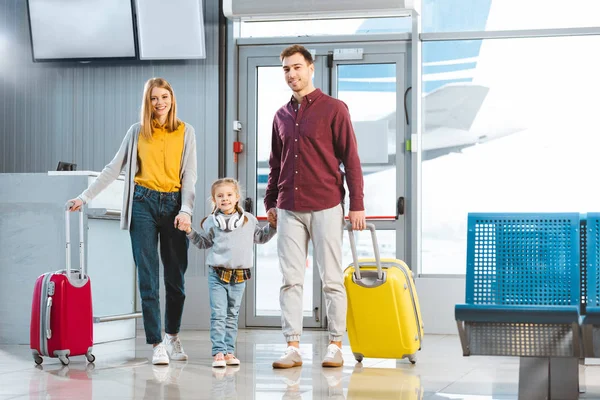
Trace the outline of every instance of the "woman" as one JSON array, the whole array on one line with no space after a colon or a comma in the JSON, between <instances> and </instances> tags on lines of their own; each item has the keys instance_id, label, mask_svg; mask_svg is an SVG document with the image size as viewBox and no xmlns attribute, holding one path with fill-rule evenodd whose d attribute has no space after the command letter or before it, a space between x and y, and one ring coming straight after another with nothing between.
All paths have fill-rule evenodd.
<instances>
[{"instance_id":1,"label":"woman","mask_svg":"<svg viewBox=\"0 0 600 400\"><path fill-rule=\"evenodd\" d=\"M192 126L179 120L176 115L176 101L171 85L162 78L152 78L145 83L142 103L141 120L129 129L116 155L91 185L72 202L71 211L75 211L95 197L124 171L125 181L121 223L121 228L130 231L134 261L137 267L146 343L154 345L152 363L156 365L166 365L170 360L181 361L188 360L178 336L185 298L184 277L188 262L187 257L188 241L184 231L190 229L195 197L196 169L197 165L195 132ZM158 247L159 237L161 258L164 266L164 277L166 293L165 328L166 336L162 339L159 292L159 270Z\"/></svg>"}]
</instances>

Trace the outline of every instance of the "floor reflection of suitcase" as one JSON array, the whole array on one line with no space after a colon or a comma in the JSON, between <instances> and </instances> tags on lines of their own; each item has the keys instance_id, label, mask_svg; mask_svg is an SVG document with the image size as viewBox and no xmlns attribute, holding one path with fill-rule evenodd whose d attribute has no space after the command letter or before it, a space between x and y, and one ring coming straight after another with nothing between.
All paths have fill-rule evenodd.
<instances>
[{"instance_id":1,"label":"floor reflection of suitcase","mask_svg":"<svg viewBox=\"0 0 600 400\"><path fill-rule=\"evenodd\" d=\"M42 356L57 357L65 365L69 364L69 356L85 355L90 363L96 359L92 353L93 339L93 324L91 284L85 270L84 247L83 214L79 210L80 258L80 270L71 270L70 235L70 212L66 210L66 269L41 275L36 281L33 295L30 332L30 345L36 365L43 362Z\"/></svg>"},{"instance_id":2,"label":"floor reflection of suitcase","mask_svg":"<svg viewBox=\"0 0 600 400\"><path fill-rule=\"evenodd\" d=\"M350 241L354 263L346 268L344 280L348 297L347 328L351 348L357 361L362 361L363 357L400 359L407 358L414 364L416 360L416 352L420 350L423 333L423 326L418 299L412 272L403 261L395 259L380 259L374 224L367 224L372 236L375 255L374 259L357 259L356 246L352 231L349 231Z\"/></svg>"},{"instance_id":3,"label":"floor reflection of suitcase","mask_svg":"<svg viewBox=\"0 0 600 400\"><path fill-rule=\"evenodd\" d=\"M386 399L419 400L423 399L424 393L424 389L421 384L420 376L411 373L398 368L355 368L349 380L347 399Z\"/></svg>"}]
</instances>

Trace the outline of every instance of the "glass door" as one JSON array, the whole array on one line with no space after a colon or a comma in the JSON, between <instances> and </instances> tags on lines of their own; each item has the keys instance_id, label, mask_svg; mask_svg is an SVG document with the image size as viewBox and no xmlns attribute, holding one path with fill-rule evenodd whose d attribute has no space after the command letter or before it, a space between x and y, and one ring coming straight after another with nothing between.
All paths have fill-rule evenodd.
<instances>
[{"instance_id":1,"label":"glass door","mask_svg":"<svg viewBox=\"0 0 600 400\"><path fill-rule=\"evenodd\" d=\"M403 215L398 216L398 199L402 198L406 205L406 177L405 139L407 132L403 101L406 68L404 44L398 44L391 52L389 46L372 44L362 46L363 55L360 60L336 60L334 54L337 48L335 44L319 43L305 46L314 54L315 64L314 85L326 93L342 100L348 105L358 143L365 183L365 205L367 217L377 228L381 256L391 258L403 258L405 253L405 229ZM252 199L253 212L265 224L266 218L263 201L269 172L268 163L270 152L273 116L278 109L290 100L292 93L285 81L279 55L286 45L276 46L242 46L239 55L239 115L243 127L240 138L246 148L239 160L239 178L246 191L245 197ZM254 276L247 288L246 301L246 326L267 327L278 327L281 323L279 300L279 290L282 279L279 266L275 236L269 243L255 247L256 260ZM312 246L309 246L309 254L306 265L303 306L303 327L327 327L320 279L312 255ZM359 257L372 257L373 253L370 236L365 231L356 234ZM346 236L344 240L343 257L344 267L351 263L351 254Z\"/></svg>"}]
</instances>

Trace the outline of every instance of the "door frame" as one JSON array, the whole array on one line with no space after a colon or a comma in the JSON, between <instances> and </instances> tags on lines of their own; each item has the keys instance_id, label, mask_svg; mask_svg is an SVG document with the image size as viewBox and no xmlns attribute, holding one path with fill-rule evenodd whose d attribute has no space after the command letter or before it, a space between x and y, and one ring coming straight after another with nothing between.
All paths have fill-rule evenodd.
<instances>
[{"instance_id":1,"label":"door frame","mask_svg":"<svg viewBox=\"0 0 600 400\"><path fill-rule=\"evenodd\" d=\"M256 168L257 148L257 140L248 140L250 135L256 135L256 96L252 102L249 97L251 91L257 89L250 86L256 83L256 68L260 66L269 66L280 65L278 57L281 50L292 43L301 43L315 54L315 87L321 88L326 93L331 86L333 96L337 91L335 66L346 64L389 62L403 63L403 73L397 72L397 88L396 117L397 135L403 135L403 141L399 136L396 142L396 154L403 154L402 167L397 167L396 182L398 192L402 186L406 201L405 216L396 220L392 219L371 221L381 230L396 230L396 241L397 257L407 260L410 256L410 244L411 238L408 214L410 210L411 174L411 163L412 155L406 146L406 141L410 139L410 129L406 122L403 110L405 91L411 79L410 48L410 36L405 34L368 35L341 37L284 38L238 39L236 44L237 74L237 120L241 123L242 129L236 133L237 140L244 144L244 151L239 156L235 169L237 177L254 200L253 212L264 205L256 203L256 192L257 172ZM280 317L254 316L254 309L256 292L254 282L247 287L242 315L244 327L280 327ZM319 306L320 314L317 323L314 317L303 319L304 327L324 328L328 325L323 311L325 306L318 273L313 273L313 306ZM327 56L333 49L359 47L364 49L363 60L333 61L332 74L327 67ZM278 64L273 63L274 58Z\"/></svg>"}]
</instances>

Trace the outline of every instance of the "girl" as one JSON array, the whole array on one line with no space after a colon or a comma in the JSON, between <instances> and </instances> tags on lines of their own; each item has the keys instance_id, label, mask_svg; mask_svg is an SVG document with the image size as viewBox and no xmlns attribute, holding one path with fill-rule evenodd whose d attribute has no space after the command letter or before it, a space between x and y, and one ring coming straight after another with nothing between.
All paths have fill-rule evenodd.
<instances>
[{"instance_id":1,"label":"girl","mask_svg":"<svg viewBox=\"0 0 600 400\"><path fill-rule=\"evenodd\" d=\"M250 270L253 264L253 243L267 243L277 231L269 225L259 228L257 219L251 214L243 211L239 204L241 190L238 182L230 178L223 178L212 183L211 192L213 207L211 214L200 222L203 232L198 232L190 228L184 229L192 243L201 249L209 249L206 261L210 268L208 280L211 315L210 335L212 344L213 367L224 367L228 365L239 365L240 361L234 356L238 325L238 314L246 283L251 276Z\"/></svg>"},{"instance_id":2,"label":"girl","mask_svg":"<svg viewBox=\"0 0 600 400\"><path fill-rule=\"evenodd\" d=\"M188 229L191 225L191 216L193 212L197 171L195 131L192 126L179 120L176 115L176 101L172 87L165 79L153 78L146 82L143 95L140 122L131 126L114 158L88 188L76 198L69 200L73 204L70 210L75 211L90 201L118 177L121 171L125 170L125 184L120 227L130 232L134 260L137 267L146 342L154 346L152 364L168 364L169 360L184 361L187 357L178 338L185 297L184 276L188 263L187 255L188 241L181 229ZM160 236L160 252L164 267L164 276L166 292L165 333L164 341L161 334L161 324L159 290L159 274L158 241Z\"/></svg>"}]
</instances>

